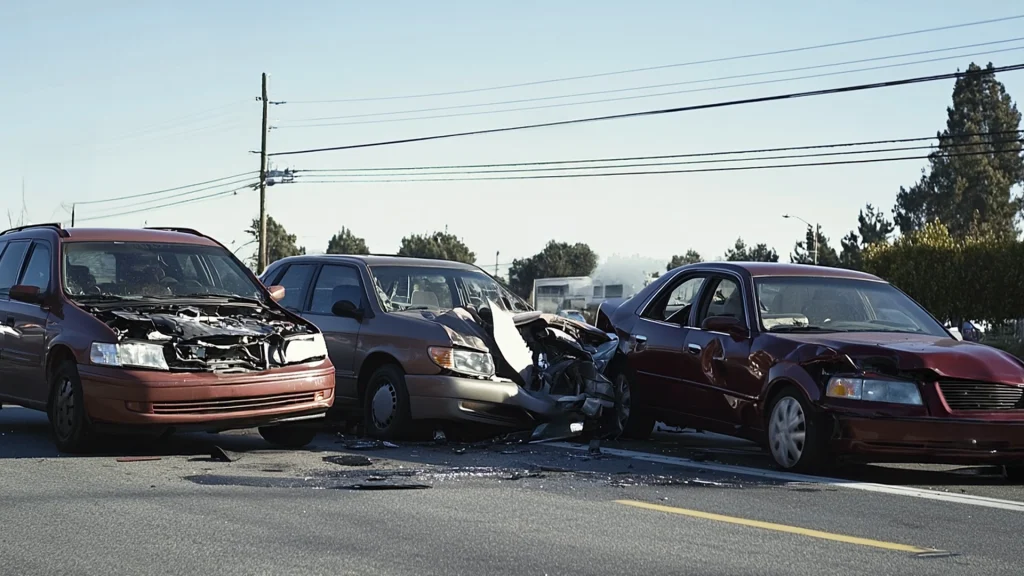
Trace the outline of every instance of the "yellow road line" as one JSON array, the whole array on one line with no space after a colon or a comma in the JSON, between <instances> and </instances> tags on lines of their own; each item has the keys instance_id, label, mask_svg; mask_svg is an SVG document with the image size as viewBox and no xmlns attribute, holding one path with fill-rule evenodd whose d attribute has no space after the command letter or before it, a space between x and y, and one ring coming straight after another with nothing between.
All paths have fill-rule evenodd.
<instances>
[{"instance_id":1,"label":"yellow road line","mask_svg":"<svg viewBox=\"0 0 1024 576\"><path fill-rule=\"evenodd\" d=\"M772 523L693 510L660 505L630 500L615 500L616 503L639 508L740 525L828 540L903 552L918 553L937 552L932 549L826 532L793 526Z\"/></svg>"}]
</instances>

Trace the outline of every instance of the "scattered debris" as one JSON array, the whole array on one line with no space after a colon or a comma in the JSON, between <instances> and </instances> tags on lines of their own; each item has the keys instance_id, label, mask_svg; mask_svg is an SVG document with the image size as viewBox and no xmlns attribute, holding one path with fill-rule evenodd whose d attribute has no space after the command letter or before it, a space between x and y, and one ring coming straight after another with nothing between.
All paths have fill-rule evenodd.
<instances>
[{"instance_id":1,"label":"scattered debris","mask_svg":"<svg viewBox=\"0 0 1024 576\"><path fill-rule=\"evenodd\" d=\"M447 443L447 438L443 430L435 430L433 437L434 442L438 444L443 444Z\"/></svg>"},{"instance_id":2,"label":"scattered debris","mask_svg":"<svg viewBox=\"0 0 1024 576\"><path fill-rule=\"evenodd\" d=\"M115 461L123 463L133 462L156 461L161 460L161 456L126 456L117 458Z\"/></svg>"},{"instance_id":3,"label":"scattered debris","mask_svg":"<svg viewBox=\"0 0 1024 576\"><path fill-rule=\"evenodd\" d=\"M451 451L455 454L456 454L460 455L465 454L467 449L464 447L459 447L461 448L456 448Z\"/></svg>"},{"instance_id":4,"label":"scattered debris","mask_svg":"<svg viewBox=\"0 0 1024 576\"><path fill-rule=\"evenodd\" d=\"M384 448L398 448L398 445L386 441L372 440L360 440L350 441L345 443L345 448L351 450L365 451L376 450Z\"/></svg>"},{"instance_id":5,"label":"scattered debris","mask_svg":"<svg viewBox=\"0 0 1024 576\"><path fill-rule=\"evenodd\" d=\"M428 489L432 486L426 484L410 483L404 484L354 484L337 487L337 489L364 491L391 490L407 490Z\"/></svg>"},{"instance_id":6,"label":"scattered debris","mask_svg":"<svg viewBox=\"0 0 1024 576\"><path fill-rule=\"evenodd\" d=\"M232 462L236 461L241 457L236 453L230 452L216 445L211 447L210 457L213 461L226 462Z\"/></svg>"},{"instance_id":7,"label":"scattered debris","mask_svg":"<svg viewBox=\"0 0 1024 576\"><path fill-rule=\"evenodd\" d=\"M367 466L371 465L372 461L369 457L358 455L336 455L323 457L323 461L343 466Z\"/></svg>"}]
</instances>

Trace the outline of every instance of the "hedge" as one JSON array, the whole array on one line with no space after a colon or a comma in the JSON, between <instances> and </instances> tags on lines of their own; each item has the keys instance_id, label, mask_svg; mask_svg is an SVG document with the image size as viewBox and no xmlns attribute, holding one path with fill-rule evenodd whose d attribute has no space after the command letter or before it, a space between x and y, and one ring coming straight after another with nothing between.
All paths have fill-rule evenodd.
<instances>
[{"instance_id":1,"label":"hedge","mask_svg":"<svg viewBox=\"0 0 1024 576\"><path fill-rule=\"evenodd\" d=\"M890 282L908 294L941 320L967 319L994 322L1024 318L1024 242L1000 242L983 239L953 240L941 224L932 224L914 235L902 237L893 244L879 244L868 246L864 252L864 270Z\"/></svg>"}]
</instances>

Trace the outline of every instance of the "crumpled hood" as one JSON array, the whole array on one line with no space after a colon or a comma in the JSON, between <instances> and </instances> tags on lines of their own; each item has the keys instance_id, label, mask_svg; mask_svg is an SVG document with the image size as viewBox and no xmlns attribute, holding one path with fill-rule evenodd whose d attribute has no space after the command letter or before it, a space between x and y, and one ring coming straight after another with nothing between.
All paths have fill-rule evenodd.
<instances>
[{"instance_id":1,"label":"crumpled hood","mask_svg":"<svg viewBox=\"0 0 1024 576\"><path fill-rule=\"evenodd\" d=\"M929 370L942 377L1009 384L1024 385L1024 363L1012 355L1001 350L973 342L959 341L952 338L913 334L872 332L868 333L790 334L774 334L775 337L809 345L826 347L848 356L855 362L870 361L892 361L900 371Z\"/></svg>"}]
</instances>

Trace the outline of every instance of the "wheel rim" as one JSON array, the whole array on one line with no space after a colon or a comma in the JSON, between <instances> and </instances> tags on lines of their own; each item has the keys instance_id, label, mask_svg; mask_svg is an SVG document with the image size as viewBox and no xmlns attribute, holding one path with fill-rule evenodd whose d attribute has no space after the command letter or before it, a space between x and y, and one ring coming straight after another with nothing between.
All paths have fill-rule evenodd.
<instances>
[{"instance_id":1,"label":"wheel rim","mask_svg":"<svg viewBox=\"0 0 1024 576\"><path fill-rule=\"evenodd\" d=\"M785 468L790 468L796 465L800 459L804 450L806 435L806 418L801 405L796 399L790 396L786 396L777 403L772 411L769 428L770 447L774 458L778 464Z\"/></svg>"},{"instance_id":2,"label":"wheel rim","mask_svg":"<svg viewBox=\"0 0 1024 576\"><path fill-rule=\"evenodd\" d=\"M620 374L617 378L618 402L616 407L619 426L620 431L625 429L629 419L631 410L631 391L628 379L625 375Z\"/></svg>"},{"instance_id":3,"label":"wheel rim","mask_svg":"<svg viewBox=\"0 0 1024 576\"><path fill-rule=\"evenodd\" d=\"M371 403L371 416L375 426L379 429L384 429L388 427L393 420L397 411L398 403L398 396L396 388L390 380L384 380L373 396Z\"/></svg>"},{"instance_id":4,"label":"wheel rim","mask_svg":"<svg viewBox=\"0 0 1024 576\"><path fill-rule=\"evenodd\" d=\"M57 435L62 439L66 439L71 435L75 423L74 418L75 405L74 388L73 384L70 379L65 377L60 382L55 400L54 415L54 424Z\"/></svg>"}]
</instances>

